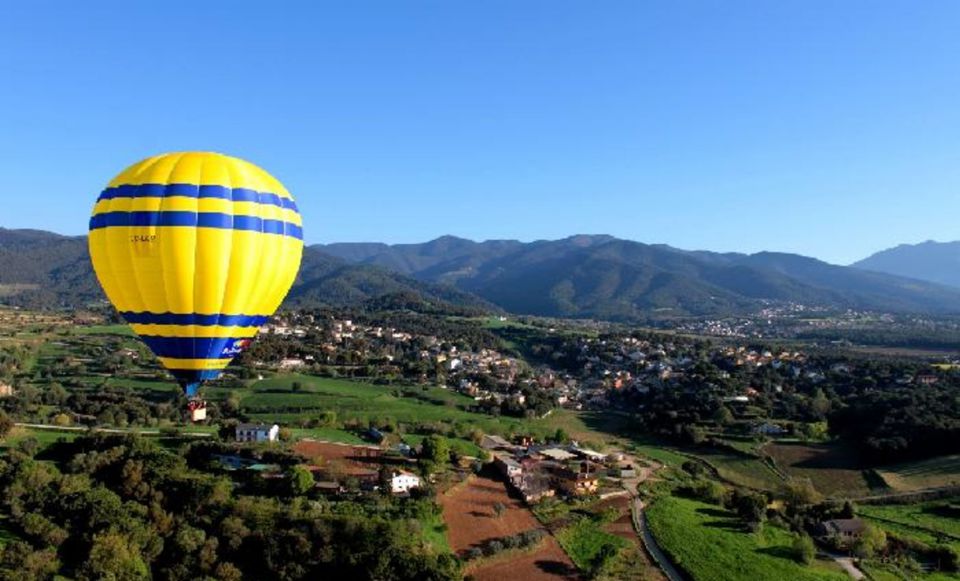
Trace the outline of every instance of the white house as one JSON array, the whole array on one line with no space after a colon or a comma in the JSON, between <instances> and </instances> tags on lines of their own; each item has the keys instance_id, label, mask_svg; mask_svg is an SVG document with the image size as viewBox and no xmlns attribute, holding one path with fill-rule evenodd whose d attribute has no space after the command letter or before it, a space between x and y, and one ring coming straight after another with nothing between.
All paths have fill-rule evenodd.
<instances>
[{"instance_id":1,"label":"white house","mask_svg":"<svg viewBox=\"0 0 960 581\"><path fill-rule=\"evenodd\" d=\"M291 369L303 367L305 363L302 359L296 358L286 358L281 360L280 365L280 369Z\"/></svg>"},{"instance_id":2,"label":"white house","mask_svg":"<svg viewBox=\"0 0 960 581\"><path fill-rule=\"evenodd\" d=\"M254 442L277 441L280 427L276 424L269 426L262 424L239 424L236 428L236 440L239 442Z\"/></svg>"},{"instance_id":3,"label":"white house","mask_svg":"<svg viewBox=\"0 0 960 581\"><path fill-rule=\"evenodd\" d=\"M419 488L421 485L421 480L418 476L408 472L394 472L391 478L390 484L391 486L391 492L395 494L405 493L414 488Z\"/></svg>"}]
</instances>

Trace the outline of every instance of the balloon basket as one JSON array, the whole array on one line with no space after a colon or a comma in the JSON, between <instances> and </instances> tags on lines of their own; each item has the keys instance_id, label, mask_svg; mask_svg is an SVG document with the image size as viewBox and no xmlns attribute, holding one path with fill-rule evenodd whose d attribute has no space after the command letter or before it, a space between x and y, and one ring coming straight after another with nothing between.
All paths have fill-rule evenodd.
<instances>
[{"instance_id":1,"label":"balloon basket","mask_svg":"<svg viewBox=\"0 0 960 581\"><path fill-rule=\"evenodd\" d=\"M192 399L188 404L187 408L190 414L190 418L191 422L197 422L206 420L206 402L199 399Z\"/></svg>"}]
</instances>

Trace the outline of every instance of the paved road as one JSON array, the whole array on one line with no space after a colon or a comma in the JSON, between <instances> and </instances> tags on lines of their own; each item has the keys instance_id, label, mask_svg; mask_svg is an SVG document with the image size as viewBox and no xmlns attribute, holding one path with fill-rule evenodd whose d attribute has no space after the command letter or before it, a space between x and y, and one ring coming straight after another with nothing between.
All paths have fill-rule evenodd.
<instances>
[{"instance_id":1,"label":"paved road","mask_svg":"<svg viewBox=\"0 0 960 581\"><path fill-rule=\"evenodd\" d=\"M35 429L57 431L91 431L107 433L119 433L124 434L133 433L141 435L160 435L162 430L150 429L137 429L101 428L91 428L83 426L54 426L45 424L25 423L15 423L15 426ZM180 436L201 438L212 437L212 433L202 432L188 432L178 431L176 435Z\"/></svg>"},{"instance_id":2,"label":"paved road","mask_svg":"<svg viewBox=\"0 0 960 581\"><path fill-rule=\"evenodd\" d=\"M639 498L637 489L638 485L654 475L663 466L658 463L654 463L653 467L640 463L637 458L631 455L625 454L623 459L637 469L637 476L633 478L626 478L621 480L622 486L629 492L632 499L631 506L631 513L634 526L644 548L653 561L670 581L685 581L685 577L676 568L660 548L646 524L646 520L643 511L643 501Z\"/></svg>"},{"instance_id":3,"label":"paved road","mask_svg":"<svg viewBox=\"0 0 960 581\"><path fill-rule=\"evenodd\" d=\"M643 504L641 498L634 498L632 505L632 513L635 527L639 534L645 548L651 557L667 578L671 581L685 581L685 578L679 570L672 564L667 556L659 546L649 529L646 522L646 518L643 512Z\"/></svg>"},{"instance_id":4,"label":"paved road","mask_svg":"<svg viewBox=\"0 0 960 581\"><path fill-rule=\"evenodd\" d=\"M854 579L859 581L866 578L865 573L857 567L854 561L851 557L833 553L825 552L825 554L834 560L839 565Z\"/></svg>"}]
</instances>

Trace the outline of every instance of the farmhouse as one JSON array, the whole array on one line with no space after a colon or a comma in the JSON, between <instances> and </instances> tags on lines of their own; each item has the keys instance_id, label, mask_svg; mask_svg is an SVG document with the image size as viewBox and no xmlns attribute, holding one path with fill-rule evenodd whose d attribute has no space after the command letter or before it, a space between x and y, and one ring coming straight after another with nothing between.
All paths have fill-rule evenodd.
<instances>
[{"instance_id":1,"label":"farmhouse","mask_svg":"<svg viewBox=\"0 0 960 581\"><path fill-rule=\"evenodd\" d=\"M13 395L14 391L12 385L4 383L5 382L0 382L0 397L9 397Z\"/></svg>"},{"instance_id":2,"label":"farmhouse","mask_svg":"<svg viewBox=\"0 0 960 581\"><path fill-rule=\"evenodd\" d=\"M817 536L825 540L835 539L841 546L847 545L859 538L862 534L865 527L864 521L859 518L852 518L848 519L834 519L821 522L817 531Z\"/></svg>"},{"instance_id":3,"label":"farmhouse","mask_svg":"<svg viewBox=\"0 0 960 581\"><path fill-rule=\"evenodd\" d=\"M409 472L394 472L391 477L390 484L392 493L397 494L407 493L414 488L419 488L421 485L421 478Z\"/></svg>"},{"instance_id":4,"label":"farmhouse","mask_svg":"<svg viewBox=\"0 0 960 581\"><path fill-rule=\"evenodd\" d=\"M255 442L276 441L279 434L279 426L275 424L268 426L264 424L239 424L236 428L236 441L241 442Z\"/></svg>"}]
</instances>

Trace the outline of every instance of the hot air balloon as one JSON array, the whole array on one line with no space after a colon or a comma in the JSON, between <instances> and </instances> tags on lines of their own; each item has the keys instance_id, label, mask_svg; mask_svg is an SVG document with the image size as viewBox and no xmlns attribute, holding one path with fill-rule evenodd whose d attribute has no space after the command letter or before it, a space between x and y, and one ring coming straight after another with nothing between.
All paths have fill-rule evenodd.
<instances>
[{"instance_id":1,"label":"hot air balloon","mask_svg":"<svg viewBox=\"0 0 960 581\"><path fill-rule=\"evenodd\" d=\"M281 183L260 168L248 162L219 153L185 152L161 154L133 164L113 179L98 198L90 220L89 249L95 273L109 300L196 404L197 391L204 381L216 378L231 360L248 346L264 322L275 313L291 286L299 269L303 247L301 218L294 200Z\"/></svg>"}]
</instances>

